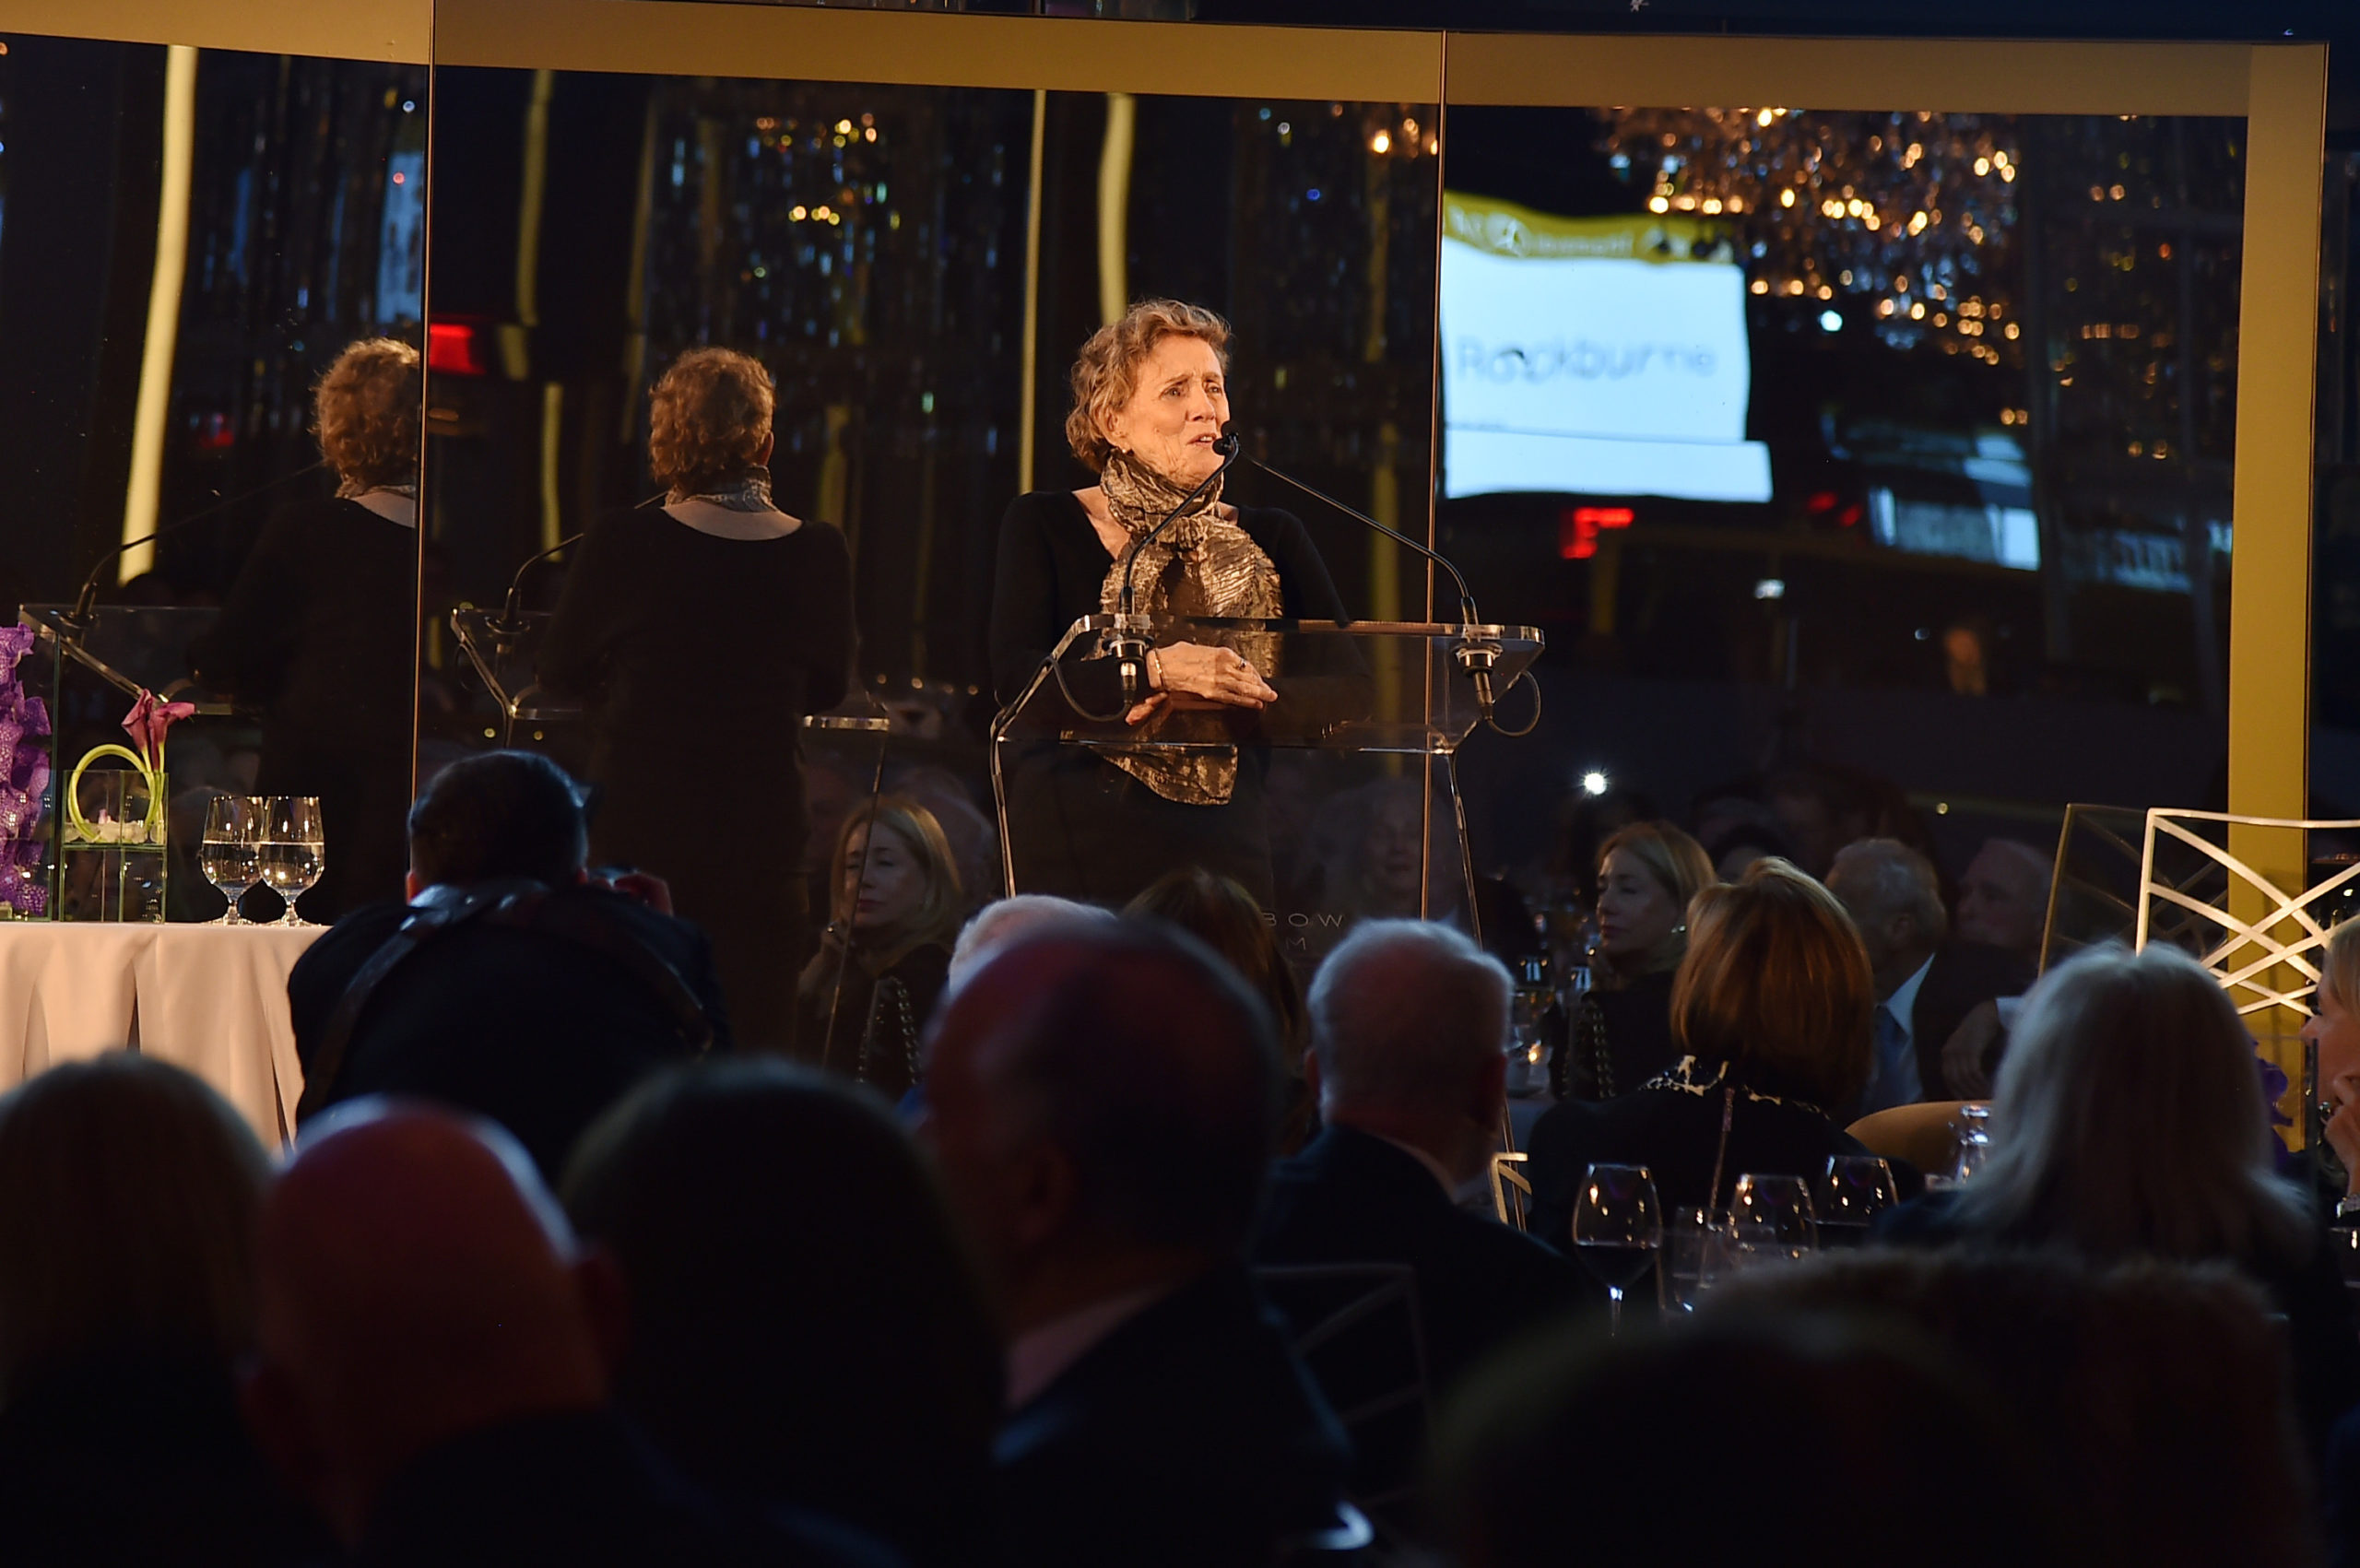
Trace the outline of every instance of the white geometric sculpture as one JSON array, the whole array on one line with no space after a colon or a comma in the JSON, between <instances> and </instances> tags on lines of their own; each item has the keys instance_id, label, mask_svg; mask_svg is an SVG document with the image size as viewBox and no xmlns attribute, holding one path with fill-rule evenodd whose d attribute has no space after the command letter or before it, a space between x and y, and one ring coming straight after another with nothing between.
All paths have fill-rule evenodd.
<instances>
[{"instance_id":1,"label":"white geometric sculpture","mask_svg":"<svg viewBox=\"0 0 2360 1568\"><path fill-rule=\"evenodd\" d=\"M2282 819L2152 808L2146 813L2136 947L2147 946L2158 904L2183 912L2174 939L2183 938L2194 956L2216 973L2243 1016L2280 1006L2307 1013L2319 976L2314 956L2324 950L2332 922L2321 922L2314 910L2360 878L2360 863L2345 866L2328 880L2295 895L2286 893L2245 863L2187 825L2196 823L2312 831L2360 830L2360 821ZM2186 877L2157 880L2156 866L2158 843L2191 848L2202 858ZM2231 890L2242 883L2267 911L2250 922L2234 916L2226 906ZM2190 891L2221 873L2218 901ZM2289 987L2281 971L2292 971L2299 979ZM2295 929L2282 937L2277 928L2291 924Z\"/></svg>"}]
</instances>

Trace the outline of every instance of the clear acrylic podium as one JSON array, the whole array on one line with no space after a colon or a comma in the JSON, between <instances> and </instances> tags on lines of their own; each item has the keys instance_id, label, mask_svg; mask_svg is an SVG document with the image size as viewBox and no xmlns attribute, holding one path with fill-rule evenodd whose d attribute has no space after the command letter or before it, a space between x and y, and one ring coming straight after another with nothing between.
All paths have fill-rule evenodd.
<instances>
[{"instance_id":1,"label":"clear acrylic podium","mask_svg":"<svg viewBox=\"0 0 2360 1568\"><path fill-rule=\"evenodd\" d=\"M1121 618L1101 615L1078 619L991 726L991 767L1008 893L1044 890L1026 871L1061 853L1048 843L1028 843L1024 796L1042 770L1079 749L1110 761L1127 753L1252 755L1268 770L1264 789L1273 855L1296 866L1274 870L1281 907L1266 912L1282 930L1291 961L1313 960L1354 918L1381 912L1440 918L1457 909L1480 940L1473 869L1454 760L1457 749L1492 708L1519 723L1530 710L1531 693L1511 694L1544 647L1532 627L1135 616L1128 623L1151 648L1186 643L1231 647L1269 674L1278 700L1263 710L1178 714L1134 725L1126 720L1109 645ZM1414 908L1409 872L1415 858Z\"/></svg>"}]
</instances>

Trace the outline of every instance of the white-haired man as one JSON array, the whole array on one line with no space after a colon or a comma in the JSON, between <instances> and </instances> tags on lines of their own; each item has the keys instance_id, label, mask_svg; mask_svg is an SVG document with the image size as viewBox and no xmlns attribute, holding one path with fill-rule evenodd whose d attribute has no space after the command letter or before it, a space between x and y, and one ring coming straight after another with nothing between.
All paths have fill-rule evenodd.
<instances>
[{"instance_id":1,"label":"white-haired man","mask_svg":"<svg viewBox=\"0 0 2360 1568\"><path fill-rule=\"evenodd\" d=\"M1434 1382L1445 1388L1501 1341L1549 1315L1575 1310L1585 1299L1582 1281L1570 1261L1521 1233L1455 1206L1455 1189L1487 1172L1503 1108L1510 977L1503 966L1453 928L1432 923L1390 919L1363 923L1327 957L1309 992L1312 1048L1305 1065L1325 1127L1310 1147L1276 1167L1255 1250L1259 1266L1394 1262L1412 1268Z\"/></svg>"}]
</instances>

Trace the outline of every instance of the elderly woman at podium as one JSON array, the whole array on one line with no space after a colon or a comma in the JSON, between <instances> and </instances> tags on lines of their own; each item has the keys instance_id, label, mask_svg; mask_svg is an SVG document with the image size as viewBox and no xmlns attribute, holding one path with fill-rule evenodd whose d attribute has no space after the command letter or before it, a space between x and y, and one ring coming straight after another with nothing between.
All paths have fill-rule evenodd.
<instances>
[{"instance_id":1,"label":"elderly woman at podium","mask_svg":"<svg viewBox=\"0 0 2360 1568\"><path fill-rule=\"evenodd\" d=\"M704 927L740 1045L785 1052L794 1046L796 978L813 943L800 859L807 829L800 721L844 698L853 654L850 568L845 540L833 526L785 513L771 496L774 385L760 362L732 350L707 347L684 352L655 384L651 400L650 473L667 490L664 505L620 512L593 525L573 561L537 659L539 678L551 693L583 699L592 728L589 778L603 793L591 824L594 860L635 867L667 880L677 914Z\"/></svg>"},{"instance_id":2,"label":"elderly woman at podium","mask_svg":"<svg viewBox=\"0 0 2360 1568\"><path fill-rule=\"evenodd\" d=\"M989 634L994 683L1003 703L1021 696L1074 620L1118 609L1127 565L1136 612L1148 615L1343 620L1344 611L1325 564L1298 518L1281 510L1230 505L1217 481L1190 495L1221 466L1215 444L1229 417L1226 322L1209 310L1171 300L1143 301L1087 340L1071 372L1073 405L1064 428L1071 451L1101 481L1082 490L1039 491L1017 498L1005 515L998 543ZM1015 887L1118 907L1171 869L1191 866L1236 879L1268 909L1274 900L1271 853L1263 803L1266 709L1298 697L1280 670L1277 637L1248 635L1215 643L1165 642L1149 655L1139 697L1127 707L1115 658L1069 655L1049 697L1071 701L1080 718L1119 712L1144 747L1022 744L1003 760ZM1366 708L1368 683L1356 657L1337 639L1316 675L1299 657L1286 676L1321 680L1327 700ZM1127 563L1127 556L1177 508L1177 516Z\"/></svg>"}]
</instances>

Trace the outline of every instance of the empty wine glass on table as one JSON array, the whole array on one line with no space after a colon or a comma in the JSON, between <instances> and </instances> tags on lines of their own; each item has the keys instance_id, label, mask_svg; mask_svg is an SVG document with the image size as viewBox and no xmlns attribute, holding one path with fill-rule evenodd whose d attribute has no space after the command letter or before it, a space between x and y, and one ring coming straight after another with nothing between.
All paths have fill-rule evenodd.
<instances>
[{"instance_id":1,"label":"empty wine glass on table","mask_svg":"<svg viewBox=\"0 0 2360 1568\"><path fill-rule=\"evenodd\" d=\"M1875 1156L1831 1155L1820 1185L1814 1210L1822 1245L1853 1247L1862 1244L1876 1215L1899 1203L1897 1185L1887 1161Z\"/></svg>"},{"instance_id":2,"label":"empty wine glass on table","mask_svg":"<svg viewBox=\"0 0 2360 1568\"><path fill-rule=\"evenodd\" d=\"M1578 1194L1571 1228L1576 1257L1609 1289L1611 1334L1619 1334L1620 1312L1625 1290L1645 1276L1655 1263L1662 1243L1661 1211L1651 1173L1646 1166L1608 1163L1590 1163Z\"/></svg>"},{"instance_id":3,"label":"empty wine glass on table","mask_svg":"<svg viewBox=\"0 0 2360 1568\"><path fill-rule=\"evenodd\" d=\"M1730 1216L1734 1227L1735 1260L1740 1269L1774 1263L1798 1261L1816 1250L1819 1241L1816 1218L1805 1182L1799 1176L1747 1173L1740 1175L1733 1190Z\"/></svg>"},{"instance_id":4,"label":"empty wine glass on table","mask_svg":"<svg viewBox=\"0 0 2360 1568\"><path fill-rule=\"evenodd\" d=\"M1665 1280L1668 1312L1694 1313L1703 1296L1717 1286L1729 1266L1734 1243L1732 1224L1727 1216L1700 1208L1676 1210L1665 1232Z\"/></svg>"},{"instance_id":5,"label":"empty wine glass on table","mask_svg":"<svg viewBox=\"0 0 2360 1568\"><path fill-rule=\"evenodd\" d=\"M252 796L219 794L209 802L200 848L200 863L206 880L227 900L226 913L208 925L230 925L249 924L239 912L240 898L258 878L258 838L262 819L261 802Z\"/></svg>"},{"instance_id":6,"label":"empty wine glass on table","mask_svg":"<svg viewBox=\"0 0 2360 1568\"><path fill-rule=\"evenodd\" d=\"M281 895L286 911L277 925L305 925L297 914L297 899L319 880L324 867L324 839L318 798L301 796L269 796L265 803L263 828L256 850L260 879Z\"/></svg>"}]
</instances>

